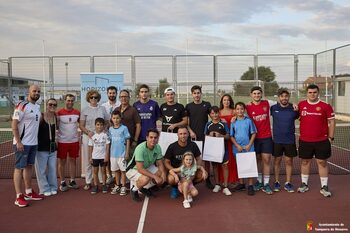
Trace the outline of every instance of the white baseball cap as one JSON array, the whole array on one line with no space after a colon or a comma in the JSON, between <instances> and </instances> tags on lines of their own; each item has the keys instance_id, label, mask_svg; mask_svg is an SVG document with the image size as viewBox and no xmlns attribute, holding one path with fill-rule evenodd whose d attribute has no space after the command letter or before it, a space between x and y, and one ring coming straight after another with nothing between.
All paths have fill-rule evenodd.
<instances>
[{"instance_id":1,"label":"white baseball cap","mask_svg":"<svg viewBox=\"0 0 350 233\"><path fill-rule=\"evenodd\" d=\"M174 88L170 87L169 87L164 90L164 94L166 94L168 92L173 92L175 95L175 91Z\"/></svg>"}]
</instances>

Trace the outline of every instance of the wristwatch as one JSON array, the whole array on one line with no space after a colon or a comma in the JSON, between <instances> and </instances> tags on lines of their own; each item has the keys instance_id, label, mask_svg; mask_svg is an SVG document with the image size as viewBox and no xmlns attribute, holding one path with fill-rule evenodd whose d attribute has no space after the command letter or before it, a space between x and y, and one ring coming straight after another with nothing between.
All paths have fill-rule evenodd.
<instances>
[{"instance_id":1,"label":"wristwatch","mask_svg":"<svg viewBox=\"0 0 350 233\"><path fill-rule=\"evenodd\" d=\"M329 137L329 140L334 141L334 137Z\"/></svg>"}]
</instances>

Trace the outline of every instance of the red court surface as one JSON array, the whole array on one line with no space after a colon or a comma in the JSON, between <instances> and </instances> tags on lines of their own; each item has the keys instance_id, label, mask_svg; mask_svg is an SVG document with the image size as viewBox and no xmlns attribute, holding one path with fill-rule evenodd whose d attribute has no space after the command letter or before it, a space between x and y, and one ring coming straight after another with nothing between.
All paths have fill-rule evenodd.
<instances>
[{"instance_id":1,"label":"red court surface","mask_svg":"<svg viewBox=\"0 0 350 233\"><path fill-rule=\"evenodd\" d=\"M312 220L314 231L329 228L330 233L332 228L321 224L345 224L340 229L350 229L350 196L349 175L331 175L329 179L330 187L334 195L330 198L324 198L319 192L320 181L317 175L311 175L309 183L310 191L305 194L281 192L269 196L260 191L254 196L248 196L245 192L235 193L228 197L220 193L213 193L202 184L198 185L200 194L194 201L191 209L183 209L182 204L182 197L175 200L169 198L169 188L156 192L157 197L149 199L145 215L144 221L139 221L144 203L135 203L131 200L130 195L124 196L105 194L100 193L93 195L83 189L73 190L53 196L41 201L32 201L30 207L18 208L13 204L15 195L12 180L6 179L0 179L0 232L4 233L21 232L51 233L66 232L115 232L122 233L137 232L138 227L141 232L149 233L160 232L189 232L194 233L213 232L217 233L240 232L289 232L293 233L306 232L306 224ZM299 176L294 176L294 184L299 183ZM139 222L145 222L143 227L139 226ZM83 180L78 180L81 185Z\"/></svg>"}]
</instances>

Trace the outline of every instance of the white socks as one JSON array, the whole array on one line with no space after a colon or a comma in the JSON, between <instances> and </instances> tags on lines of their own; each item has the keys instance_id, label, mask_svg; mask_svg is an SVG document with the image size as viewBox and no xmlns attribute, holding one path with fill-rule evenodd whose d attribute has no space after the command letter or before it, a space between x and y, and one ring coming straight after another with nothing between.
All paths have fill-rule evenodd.
<instances>
[{"instance_id":1,"label":"white socks","mask_svg":"<svg viewBox=\"0 0 350 233\"><path fill-rule=\"evenodd\" d=\"M307 186L308 182L309 175L305 175L301 174L301 179L303 184L304 182Z\"/></svg>"},{"instance_id":2,"label":"white socks","mask_svg":"<svg viewBox=\"0 0 350 233\"><path fill-rule=\"evenodd\" d=\"M320 177L321 185L321 187L329 185L328 184L328 177Z\"/></svg>"}]
</instances>

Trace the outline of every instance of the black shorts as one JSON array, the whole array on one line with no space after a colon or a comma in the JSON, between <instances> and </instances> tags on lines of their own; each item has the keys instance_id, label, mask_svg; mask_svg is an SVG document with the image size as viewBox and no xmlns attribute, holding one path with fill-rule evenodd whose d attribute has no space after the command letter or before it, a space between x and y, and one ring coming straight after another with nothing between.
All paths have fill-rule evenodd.
<instances>
[{"instance_id":1,"label":"black shorts","mask_svg":"<svg viewBox=\"0 0 350 233\"><path fill-rule=\"evenodd\" d=\"M104 167L108 165L108 162L104 162L104 159L92 159L92 164L90 164L94 167L100 167L98 166L103 167Z\"/></svg>"},{"instance_id":2,"label":"black shorts","mask_svg":"<svg viewBox=\"0 0 350 233\"><path fill-rule=\"evenodd\" d=\"M273 143L272 138L264 138L260 139L255 139L254 144L254 146L256 154L266 153L271 154L273 153Z\"/></svg>"},{"instance_id":3,"label":"black shorts","mask_svg":"<svg viewBox=\"0 0 350 233\"><path fill-rule=\"evenodd\" d=\"M307 142L300 140L299 141L299 157L303 159L311 159L314 157L317 159L324 160L328 159L331 155L331 145L328 139L325 139L327 140L316 142Z\"/></svg>"},{"instance_id":4,"label":"black shorts","mask_svg":"<svg viewBox=\"0 0 350 233\"><path fill-rule=\"evenodd\" d=\"M284 144L274 143L273 156L276 157L280 157L284 155L288 157L296 157L297 155L297 153L296 144Z\"/></svg>"}]
</instances>

